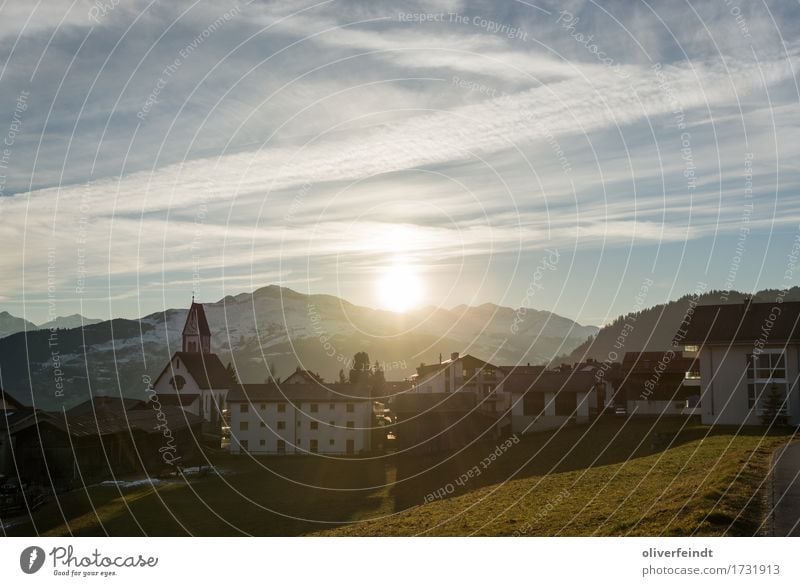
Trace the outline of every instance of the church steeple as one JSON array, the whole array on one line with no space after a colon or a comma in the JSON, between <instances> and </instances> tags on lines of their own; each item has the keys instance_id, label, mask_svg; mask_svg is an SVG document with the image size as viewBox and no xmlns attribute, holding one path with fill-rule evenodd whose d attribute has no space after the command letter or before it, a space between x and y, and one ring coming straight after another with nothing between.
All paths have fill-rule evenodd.
<instances>
[{"instance_id":1,"label":"church steeple","mask_svg":"<svg viewBox=\"0 0 800 586\"><path fill-rule=\"evenodd\" d=\"M190 353L203 353L207 354L211 353L210 344L211 333L202 304L194 302L194 296L189 310L182 335L183 340L182 351Z\"/></svg>"}]
</instances>

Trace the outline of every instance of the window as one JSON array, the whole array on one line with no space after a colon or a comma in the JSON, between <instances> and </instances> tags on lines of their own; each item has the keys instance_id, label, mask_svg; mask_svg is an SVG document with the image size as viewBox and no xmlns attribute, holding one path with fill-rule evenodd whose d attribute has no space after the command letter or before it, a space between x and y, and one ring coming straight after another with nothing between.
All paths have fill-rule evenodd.
<instances>
[{"instance_id":1,"label":"window","mask_svg":"<svg viewBox=\"0 0 800 586\"><path fill-rule=\"evenodd\" d=\"M260 421L259 423L259 427L261 428L265 428L266 426L264 422L265 421Z\"/></svg>"},{"instance_id":2,"label":"window","mask_svg":"<svg viewBox=\"0 0 800 586\"><path fill-rule=\"evenodd\" d=\"M347 421L346 426L348 428L353 429L354 427L354 422L352 421Z\"/></svg>"},{"instance_id":3,"label":"window","mask_svg":"<svg viewBox=\"0 0 800 586\"><path fill-rule=\"evenodd\" d=\"M278 440L277 443L277 452L280 453L285 453L286 451L286 444L284 440Z\"/></svg>"},{"instance_id":4,"label":"window","mask_svg":"<svg viewBox=\"0 0 800 586\"><path fill-rule=\"evenodd\" d=\"M330 403L329 406L329 410L335 410L335 403Z\"/></svg>"},{"instance_id":5,"label":"window","mask_svg":"<svg viewBox=\"0 0 800 586\"><path fill-rule=\"evenodd\" d=\"M529 391L523 396L523 414L527 416L537 416L544 412L545 408L545 397L544 393L540 393Z\"/></svg>"},{"instance_id":6,"label":"window","mask_svg":"<svg viewBox=\"0 0 800 586\"><path fill-rule=\"evenodd\" d=\"M310 412L313 413L317 413L318 411L318 404L314 404L313 402L310 406Z\"/></svg>"},{"instance_id":7,"label":"window","mask_svg":"<svg viewBox=\"0 0 800 586\"><path fill-rule=\"evenodd\" d=\"M329 421L329 426L334 427L335 427L335 421Z\"/></svg>"},{"instance_id":8,"label":"window","mask_svg":"<svg viewBox=\"0 0 800 586\"><path fill-rule=\"evenodd\" d=\"M779 352L766 352L758 355L752 354L748 355L748 379L755 380L765 380L778 379L785 380L786 376L785 357L783 353Z\"/></svg>"},{"instance_id":9,"label":"window","mask_svg":"<svg viewBox=\"0 0 800 586\"><path fill-rule=\"evenodd\" d=\"M284 403L279 403L277 406L277 412L282 413L284 413L286 410L286 404Z\"/></svg>"},{"instance_id":10,"label":"window","mask_svg":"<svg viewBox=\"0 0 800 586\"><path fill-rule=\"evenodd\" d=\"M577 406L577 402L576 393L572 392L565 392L563 391L556 394L555 399L555 416L572 416L576 410Z\"/></svg>"},{"instance_id":11,"label":"window","mask_svg":"<svg viewBox=\"0 0 800 586\"><path fill-rule=\"evenodd\" d=\"M765 351L759 354L747 354L747 389L748 409L758 408L760 412L760 406L774 385L785 399L782 408L783 413L788 412L788 403L786 377L786 362L784 352L776 351Z\"/></svg>"},{"instance_id":12,"label":"window","mask_svg":"<svg viewBox=\"0 0 800 586\"><path fill-rule=\"evenodd\" d=\"M242 431L247 431L249 428L249 422L247 421L240 421L239 425L239 429Z\"/></svg>"},{"instance_id":13,"label":"window","mask_svg":"<svg viewBox=\"0 0 800 586\"><path fill-rule=\"evenodd\" d=\"M355 451L354 446L354 440L350 439L349 438L346 442L346 453L349 454L354 454Z\"/></svg>"},{"instance_id":14,"label":"window","mask_svg":"<svg viewBox=\"0 0 800 586\"><path fill-rule=\"evenodd\" d=\"M329 439L329 446L334 446L335 444L335 440L333 439Z\"/></svg>"},{"instance_id":15,"label":"window","mask_svg":"<svg viewBox=\"0 0 800 586\"><path fill-rule=\"evenodd\" d=\"M262 411L266 409L266 404L262 403L260 405L260 410L262 410Z\"/></svg>"},{"instance_id":16,"label":"window","mask_svg":"<svg viewBox=\"0 0 800 586\"><path fill-rule=\"evenodd\" d=\"M278 421L277 424L277 429L280 430L285 430L286 428L286 422L284 421Z\"/></svg>"},{"instance_id":17,"label":"window","mask_svg":"<svg viewBox=\"0 0 800 586\"><path fill-rule=\"evenodd\" d=\"M262 439L260 441L260 446L265 446L266 442L266 440Z\"/></svg>"},{"instance_id":18,"label":"window","mask_svg":"<svg viewBox=\"0 0 800 586\"><path fill-rule=\"evenodd\" d=\"M185 378L180 375L177 375L171 379L170 378L169 384L176 390L180 390L184 387L186 382Z\"/></svg>"},{"instance_id":19,"label":"window","mask_svg":"<svg viewBox=\"0 0 800 586\"><path fill-rule=\"evenodd\" d=\"M247 450L248 448L248 441L246 440L240 440L240 445L242 449Z\"/></svg>"},{"instance_id":20,"label":"window","mask_svg":"<svg viewBox=\"0 0 800 586\"><path fill-rule=\"evenodd\" d=\"M248 413L249 411L249 404L245 403L241 403L243 404L240 404L240 412L243 413Z\"/></svg>"},{"instance_id":21,"label":"window","mask_svg":"<svg viewBox=\"0 0 800 586\"><path fill-rule=\"evenodd\" d=\"M298 420L296 425L298 428L301 427L301 422L302 421Z\"/></svg>"},{"instance_id":22,"label":"window","mask_svg":"<svg viewBox=\"0 0 800 586\"><path fill-rule=\"evenodd\" d=\"M495 389L495 385L493 384L485 384L483 390L485 396L487 396L491 394Z\"/></svg>"},{"instance_id":23,"label":"window","mask_svg":"<svg viewBox=\"0 0 800 586\"><path fill-rule=\"evenodd\" d=\"M318 452L318 440L314 439L313 438L310 442L310 450L313 454Z\"/></svg>"},{"instance_id":24,"label":"window","mask_svg":"<svg viewBox=\"0 0 800 586\"><path fill-rule=\"evenodd\" d=\"M354 404L350 403L349 402L346 406L346 412L351 413L355 412L354 411Z\"/></svg>"},{"instance_id":25,"label":"window","mask_svg":"<svg viewBox=\"0 0 800 586\"><path fill-rule=\"evenodd\" d=\"M318 428L318 422L316 421L311 421L310 424L310 429L313 430L317 430Z\"/></svg>"}]
</instances>

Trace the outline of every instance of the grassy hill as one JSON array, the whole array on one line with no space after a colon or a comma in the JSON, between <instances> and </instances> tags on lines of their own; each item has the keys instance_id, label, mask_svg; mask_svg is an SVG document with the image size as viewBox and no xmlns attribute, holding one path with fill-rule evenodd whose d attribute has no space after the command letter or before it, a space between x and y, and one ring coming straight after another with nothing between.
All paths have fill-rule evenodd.
<instances>
[{"instance_id":1,"label":"grassy hill","mask_svg":"<svg viewBox=\"0 0 800 586\"><path fill-rule=\"evenodd\" d=\"M703 427L691 420L626 420L604 419L589 427L572 427L558 433L542 433L524 437L483 468L481 464L495 449L495 444L477 444L449 456L399 456L362 460L338 460L319 457L249 458L225 456L216 463L228 473L185 482L175 481L126 489L97 485L66 494L36 512L32 521L5 530L10 535L299 535L303 534L350 535L756 535L764 513L763 484L771 451L789 436L756 429L743 430ZM480 473L458 483L477 465ZM445 499L430 496L445 489Z\"/></svg>"}]
</instances>

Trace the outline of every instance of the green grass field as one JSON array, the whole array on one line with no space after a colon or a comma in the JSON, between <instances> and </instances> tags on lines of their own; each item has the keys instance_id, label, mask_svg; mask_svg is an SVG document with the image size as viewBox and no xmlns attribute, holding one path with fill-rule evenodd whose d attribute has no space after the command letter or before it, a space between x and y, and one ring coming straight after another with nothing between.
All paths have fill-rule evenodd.
<instances>
[{"instance_id":1,"label":"green grass field","mask_svg":"<svg viewBox=\"0 0 800 586\"><path fill-rule=\"evenodd\" d=\"M484 461L495 449L495 443L474 445L456 454L418 457L398 455L371 460L334 460L317 457L250 458L226 456L215 463L228 474L125 490L101 485L65 494L36 512L32 523L24 523L7 530L8 535L293 535L314 534L337 535L754 535L765 511L763 483L772 449L786 442L789 436L755 429L708 428L690 421L671 419L665 421L604 419L592 425L526 436L492 461ZM438 491L444 498L430 496Z\"/></svg>"}]
</instances>

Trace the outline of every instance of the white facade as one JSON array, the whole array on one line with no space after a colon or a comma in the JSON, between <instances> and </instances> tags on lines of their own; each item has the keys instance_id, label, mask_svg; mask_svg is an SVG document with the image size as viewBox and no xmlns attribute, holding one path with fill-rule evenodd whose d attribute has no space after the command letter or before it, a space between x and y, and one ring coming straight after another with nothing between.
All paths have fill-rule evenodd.
<instances>
[{"instance_id":1,"label":"white facade","mask_svg":"<svg viewBox=\"0 0 800 586\"><path fill-rule=\"evenodd\" d=\"M220 422L220 415L226 406L226 399L229 388L218 388L202 389L182 360L180 354L176 353L165 371L157 378L152 387L157 396L161 396L178 394L186 396L197 395L197 398L189 403L183 403L184 410L195 415L202 417L207 421L215 423Z\"/></svg>"},{"instance_id":2,"label":"white facade","mask_svg":"<svg viewBox=\"0 0 800 586\"><path fill-rule=\"evenodd\" d=\"M743 344L703 345L699 352L702 422L706 424L735 425L761 425L761 392L775 383L788 397L787 414L791 425L800 425L800 391L798 387L798 366L800 362L800 346L795 344L783 346L768 346L754 353L753 346ZM755 353L757 364L750 368L751 358Z\"/></svg>"},{"instance_id":3,"label":"white facade","mask_svg":"<svg viewBox=\"0 0 800 586\"><path fill-rule=\"evenodd\" d=\"M526 413L523 396L514 393L512 407L512 432L520 434L556 429L568 423L572 420L576 423L585 423L589 421L591 411L597 409L597 391L591 387L586 392L575 392L575 415L557 414L556 401L556 393L552 392L538 393L542 396L543 410L538 413Z\"/></svg>"},{"instance_id":4,"label":"white facade","mask_svg":"<svg viewBox=\"0 0 800 586\"><path fill-rule=\"evenodd\" d=\"M494 410L499 413L507 411L511 404L511 396L503 390L503 373L495 366L468 355L460 357L458 353L453 353L450 359L438 365L432 365L426 366L422 374L412 376L413 391L420 393L436 393L469 392L475 394L478 403L487 398L493 399Z\"/></svg>"},{"instance_id":5,"label":"white facade","mask_svg":"<svg viewBox=\"0 0 800 586\"><path fill-rule=\"evenodd\" d=\"M269 401L260 402L256 398L250 402L231 402L230 407L231 452L237 454L246 451L252 454L302 454L312 452L324 454L349 455L370 451L373 422L373 411L371 401L366 400L325 402L312 402L304 401L297 403Z\"/></svg>"}]
</instances>

